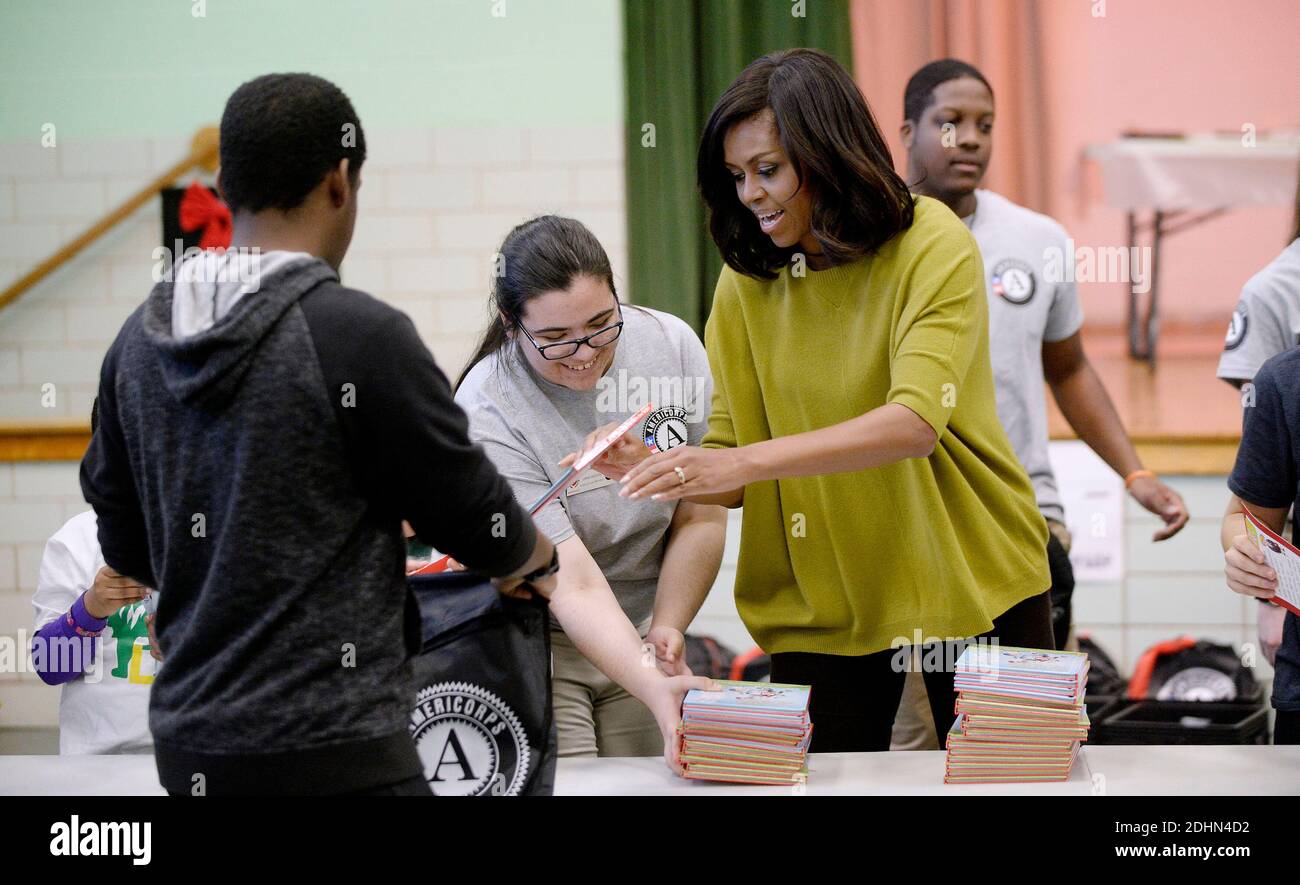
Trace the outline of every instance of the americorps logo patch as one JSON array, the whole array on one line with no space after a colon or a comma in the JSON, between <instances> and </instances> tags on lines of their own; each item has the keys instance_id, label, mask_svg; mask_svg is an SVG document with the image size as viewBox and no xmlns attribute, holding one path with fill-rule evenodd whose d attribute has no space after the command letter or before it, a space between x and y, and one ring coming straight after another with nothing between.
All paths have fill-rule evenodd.
<instances>
[{"instance_id":1,"label":"americorps logo patch","mask_svg":"<svg viewBox=\"0 0 1300 885\"><path fill-rule=\"evenodd\" d=\"M410 732L424 767L425 777L435 795L517 795L527 780L530 756L526 733L515 712L495 694L479 686L463 682L448 682L428 686L419 692L411 715Z\"/></svg>"},{"instance_id":2,"label":"americorps logo patch","mask_svg":"<svg viewBox=\"0 0 1300 885\"><path fill-rule=\"evenodd\" d=\"M1017 259L1007 259L994 266L991 278L993 291L1008 302L1019 305L1027 304L1036 292L1036 280L1031 266Z\"/></svg>"},{"instance_id":3,"label":"americorps logo patch","mask_svg":"<svg viewBox=\"0 0 1300 885\"><path fill-rule=\"evenodd\" d=\"M688 440L687 414L685 409L680 407L663 407L651 413L646 419L644 426L644 443L659 453L677 446L686 444Z\"/></svg>"},{"instance_id":4,"label":"americorps logo patch","mask_svg":"<svg viewBox=\"0 0 1300 885\"><path fill-rule=\"evenodd\" d=\"M1224 350L1233 350L1241 344L1245 337L1248 326L1248 318L1245 304L1238 304L1232 315L1225 339Z\"/></svg>"}]
</instances>

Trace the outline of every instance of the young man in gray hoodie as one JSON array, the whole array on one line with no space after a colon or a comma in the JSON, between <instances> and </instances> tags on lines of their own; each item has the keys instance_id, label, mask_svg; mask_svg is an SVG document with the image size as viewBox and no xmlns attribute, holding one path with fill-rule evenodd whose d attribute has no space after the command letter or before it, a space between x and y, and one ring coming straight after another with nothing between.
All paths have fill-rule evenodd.
<instances>
[{"instance_id":1,"label":"young man in gray hoodie","mask_svg":"<svg viewBox=\"0 0 1300 885\"><path fill-rule=\"evenodd\" d=\"M448 383L406 315L339 282L338 270L352 237L366 141L348 98L330 82L306 74L277 74L251 80L231 95L222 118L219 187L234 216L231 250L194 256L174 269L125 324L104 360L99 397L100 423L81 467L82 489L99 517L98 537L109 566L160 592L156 628L165 659L152 688L150 718L161 784L171 793L429 793L406 725L415 693L407 662L418 647L418 619L407 595L402 520L407 520L421 539L496 580L502 592L521 593L521 580L546 597L554 587L555 553L480 448L468 441L466 418L453 401Z\"/></svg>"}]
</instances>

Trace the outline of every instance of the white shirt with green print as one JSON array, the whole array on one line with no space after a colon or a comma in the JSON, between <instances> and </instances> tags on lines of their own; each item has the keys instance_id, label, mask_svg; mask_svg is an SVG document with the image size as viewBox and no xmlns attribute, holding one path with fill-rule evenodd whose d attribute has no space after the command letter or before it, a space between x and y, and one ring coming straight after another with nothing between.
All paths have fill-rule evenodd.
<instances>
[{"instance_id":1,"label":"white shirt with green print","mask_svg":"<svg viewBox=\"0 0 1300 885\"><path fill-rule=\"evenodd\" d=\"M83 675L63 685L60 707L60 754L108 754L152 751L152 740L148 727L149 692L157 664L150 652L143 603L133 603L112 614L96 646L96 655ZM48 540L43 554L33 604L36 611L36 630L57 618L65 616L75 600L91 586L97 573L105 564L97 538L97 519L92 510L76 515Z\"/></svg>"}]
</instances>

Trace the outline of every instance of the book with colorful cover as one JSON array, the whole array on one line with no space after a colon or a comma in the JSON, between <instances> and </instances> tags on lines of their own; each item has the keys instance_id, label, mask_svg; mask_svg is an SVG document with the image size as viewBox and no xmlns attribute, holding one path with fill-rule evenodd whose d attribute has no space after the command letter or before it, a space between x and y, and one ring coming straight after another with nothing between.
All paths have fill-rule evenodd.
<instances>
[{"instance_id":1,"label":"book with colorful cover","mask_svg":"<svg viewBox=\"0 0 1300 885\"><path fill-rule=\"evenodd\" d=\"M684 738L700 745L714 745L735 748L750 748L784 756L803 754L807 752L811 734L811 726L802 739L796 743L765 741L761 735L744 737L722 736L715 734L705 734L689 729L684 730Z\"/></svg>"},{"instance_id":2,"label":"book with colorful cover","mask_svg":"<svg viewBox=\"0 0 1300 885\"><path fill-rule=\"evenodd\" d=\"M760 751L742 750L737 748L717 747L686 741L679 756L685 762L710 763L722 764L727 763L742 767L751 767L777 770L788 769L794 770L802 767L807 758L802 754L790 756L769 755Z\"/></svg>"},{"instance_id":3,"label":"book with colorful cover","mask_svg":"<svg viewBox=\"0 0 1300 885\"><path fill-rule=\"evenodd\" d=\"M734 780L744 779L764 783L793 783L796 779L796 775L805 770L804 765L792 766L758 766L725 760L682 758L684 776L689 777Z\"/></svg>"},{"instance_id":4,"label":"book with colorful cover","mask_svg":"<svg viewBox=\"0 0 1300 885\"><path fill-rule=\"evenodd\" d=\"M1262 552L1268 565L1278 575L1278 586L1272 602L1300 616L1300 551L1246 510L1244 510L1246 533L1250 539Z\"/></svg>"},{"instance_id":5,"label":"book with colorful cover","mask_svg":"<svg viewBox=\"0 0 1300 885\"><path fill-rule=\"evenodd\" d=\"M708 750L741 754L747 753L781 759L798 758L804 756L807 750L807 744L793 745L777 745L765 744L760 741L738 741L698 736L688 733L683 738L688 746Z\"/></svg>"},{"instance_id":6,"label":"book with colorful cover","mask_svg":"<svg viewBox=\"0 0 1300 885\"><path fill-rule=\"evenodd\" d=\"M684 767L686 777L705 780L763 785L793 785L807 782L808 772L806 767L787 773L777 773L757 772L747 769L726 766L688 763Z\"/></svg>"},{"instance_id":7,"label":"book with colorful cover","mask_svg":"<svg viewBox=\"0 0 1300 885\"><path fill-rule=\"evenodd\" d=\"M1027 722L1056 723L1074 724L1081 721L1081 715L1086 716L1083 703L1063 705L1044 706L1020 702L1015 699L1000 697L996 700L978 699L962 691L958 696L955 706L955 712L973 715L996 716Z\"/></svg>"},{"instance_id":8,"label":"book with colorful cover","mask_svg":"<svg viewBox=\"0 0 1300 885\"><path fill-rule=\"evenodd\" d=\"M948 748L950 752L960 752L964 750L993 751L1003 748L1007 752L1014 752L1020 749L1040 748L1046 751L1065 751L1076 740L1070 737L1057 736L1035 739L1024 736L1006 736L1002 738L990 737L973 738L963 734L949 735Z\"/></svg>"},{"instance_id":9,"label":"book with colorful cover","mask_svg":"<svg viewBox=\"0 0 1300 885\"><path fill-rule=\"evenodd\" d=\"M1007 685L1041 691L1046 697L1050 694L1072 694L1076 684L1076 679L1060 680L1034 677L1010 671L996 669L991 671L959 671L954 678L972 685L977 689L985 685L992 686ZM987 689L996 692L995 688Z\"/></svg>"},{"instance_id":10,"label":"book with colorful cover","mask_svg":"<svg viewBox=\"0 0 1300 885\"><path fill-rule=\"evenodd\" d=\"M949 756L980 754L1006 756L1013 756L1019 753L1031 754L1037 757L1057 753L1067 752L1072 745L1078 741L1067 738L1053 738L1049 740L1026 740L1014 738L1003 740L975 739L958 736L949 738L948 746Z\"/></svg>"},{"instance_id":11,"label":"book with colorful cover","mask_svg":"<svg viewBox=\"0 0 1300 885\"><path fill-rule=\"evenodd\" d=\"M1085 737L1091 725L1085 709L1080 709L1079 714L1072 722L1056 721L1027 720L1011 717L966 713L961 714L963 734L972 735L987 731L1013 733L1056 734L1077 734Z\"/></svg>"},{"instance_id":12,"label":"book with colorful cover","mask_svg":"<svg viewBox=\"0 0 1300 885\"><path fill-rule=\"evenodd\" d=\"M949 754L946 763L949 768L1003 767L1008 769L1019 768L1052 767L1071 764L1081 746L1080 742L1069 742L1049 753L1037 753L1031 756L1018 757L1007 754L982 754L977 753Z\"/></svg>"},{"instance_id":13,"label":"book with colorful cover","mask_svg":"<svg viewBox=\"0 0 1300 885\"><path fill-rule=\"evenodd\" d=\"M1082 729L1066 729L1047 731L1028 729L983 728L968 726L962 736L966 741L1002 743L1015 743L1036 744L1053 743L1063 741L1086 740L1088 732Z\"/></svg>"},{"instance_id":14,"label":"book with colorful cover","mask_svg":"<svg viewBox=\"0 0 1300 885\"><path fill-rule=\"evenodd\" d=\"M960 707L960 698L958 715L963 716L966 723L973 723L1049 729L1090 728L1091 722L1085 706L1073 709L1068 717L1059 716L1045 717L1013 711L995 711L990 708L980 708L978 712L971 712L968 708Z\"/></svg>"},{"instance_id":15,"label":"book with colorful cover","mask_svg":"<svg viewBox=\"0 0 1300 885\"><path fill-rule=\"evenodd\" d=\"M957 747L951 747L947 757L948 766L973 763L995 763L1008 760L1019 761L1035 761L1051 763L1068 757L1071 750L1069 744L1062 748L1044 746L1036 749L1031 746L1027 748L1009 745L1007 751L999 752L983 745L967 750Z\"/></svg>"},{"instance_id":16,"label":"book with colorful cover","mask_svg":"<svg viewBox=\"0 0 1300 885\"><path fill-rule=\"evenodd\" d=\"M1063 755L1060 759L1051 761L1039 760L997 760L961 763L955 760L949 761L945 769L948 774L974 775L1045 774L1068 773L1075 760L1074 752Z\"/></svg>"},{"instance_id":17,"label":"book with colorful cover","mask_svg":"<svg viewBox=\"0 0 1300 885\"><path fill-rule=\"evenodd\" d=\"M1077 686L1081 694L1089 666L1088 655L1081 653L975 643L966 647L956 663L957 676L1003 679L1017 683L1050 686Z\"/></svg>"},{"instance_id":18,"label":"book with colorful cover","mask_svg":"<svg viewBox=\"0 0 1300 885\"><path fill-rule=\"evenodd\" d=\"M718 680L721 691L690 690L683 701L683 710L706 709L744 715L759 714L765 716L806 716L810 694L810 686L771 683Z\"/></svg>"},{"instance_id":19,"label":"book with colorful cover","mask_svg":"<svg viewBox=\"0 0 1300 885\"><path fill-rule=\"evenodd\" d=\"M965 690L959 694L959 703L982 704L991 703L1007 705L1013 705L1037 712L1049 713L1063 711L1067 713L1074 711L1083 705L1083 701L1049 699L1041 698L1014 698L1002 695L980 691Z\"/></svg>"},{"instance_id":20,"label":"book with colorful cover","mask_svg":"<svg viewBox=\"0 0 1300 885\"><path fill-rule=\"evenodd\" d=\"M725 728L771 730L797 733L803 730L808 720L806 716L749 714L728 711L696 708L683 708L683 721L698 723L702 725L711 724Z\"/></svg>"},{"instance_id":21,"label":"book with colorful cover","mask_svg":"<svg viewBox=\"0 0 1300 885\"><path fill-rule=\"evenodd\" d=\"M715 750L685 742L679 753L682 762L702 764L727 765L733 768L752 768L756 771L782 771L799 768L806 762L808 756L802 755L779 758L721 747Z\"/></svg>"},{"instance_id":22,"label":"book with colorful cover","mask_svg":"<svg viewBox=\"0 0 1300 885\"><path fill-rule=\"evenodd\" d=\"M683 721L690 734L704 738L745 741L756 741L771 745L780 745L794 747L806 742L811 730L811 724L801 725L797 730L777 729L762 729L750 725L740 726L731 726L710 721Z\"/></svg>"},{"instance_id":23,"label":"book with colorful cover","mask_svg":"<svg viewBox=\"0 0 1300 885\"><path fill-rule=\"evenodd\" d=\"M1003 672L994 671L985 673L965 672L955 674L954 686L957 691L996 695L1012 700L1028 701L1033 700L1052 701L1068 705L1076 706L1082 703L1086 692L1086 671L1078 681L1062 682L1034 681Z\"/></svg>"},{"instance_id":24,"label":"book with colorful cover","mask_svg":"<svg viewBox=\"0 0 1300 885\"><path fill-rule=\"evenodd\" d=\"M1046 698L1064 700L1073 703L1082 703L1085 696L1085 689L1081 687L1060 691L1011 685L1004 680L974 682L955 679L954 686L958 692L974 688L987 692L994 691L1013 698Z\"/></svg>"},{"instance_id":25,"label":"book with colorful cover","mask_svg":"<svg viewBox=\"0 0 1300 885\"><path fill-rule=\"evenodd\" d=\"M1071 758L1066 764L1055 766L1013 768L1009 767L950 768L945 771L945 783L1009 783L1056 782L1068 780L1075 760Z\"/></svg>"},{"instance_id":26,"label":"book with colorful cover","mask_svg":"<svg viewBox=\"0 0 1300 885\"><path fill-rule=\"evenodd\" d=\"M1045 773L1028 775L1024 774L1009 775L1003 774L946 774L944 780L947 784L981 783L1036 783L1063 782L1069 780L1070 770L1068 769L1063 772L1049 774Z\"/></svg>"},{"instance_id":27,"label":"book with colorful cover","mask_svg":"<svg viewBox=\"0 0 1300 885\"><path fill-rule=\"evenodd\" d=\"M1055 730L1089 730L1091 723L1086 714L1086 709L1080 708L1079 714L1070 720L1055 719L1051 720L981 713L963 713L968 728L973 727L986 727L1012 729L1030 729L1046 731Z\"/></svg>"}]
</instances>

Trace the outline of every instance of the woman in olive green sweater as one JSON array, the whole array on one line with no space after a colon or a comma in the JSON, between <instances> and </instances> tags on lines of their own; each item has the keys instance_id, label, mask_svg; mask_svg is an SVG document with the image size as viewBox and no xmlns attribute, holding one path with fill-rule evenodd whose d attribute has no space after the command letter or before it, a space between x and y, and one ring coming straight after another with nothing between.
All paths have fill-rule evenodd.
<instances>
[{"instance_id":1,"label":"woman in olive green sweater","mask_svg":"<svg viewBox=\"0 0 1300 885\"><path fill-rule=\"evenodd\" d=\"M716 390L703 447L680 447L642 460L624 479L623 495L744 506L736 591L739 612L758 644L772 655L772 681L810 684L815 752L886 750L911 654L898 648L922 645L926 681L941 745L954 718L952 659L964 637L995 637L1004 645L1052 648L1046 527L1030 484L997 418L989 353L987 305L980 254L968 230L943 203L909 194L865 101L849 75L830 56L811 50L793 50L759 58L723 93L708 122L699 153L698 179L710 213L710 229L726 263L718 283L705 338Z\"/></svg>"}]
</instances>

